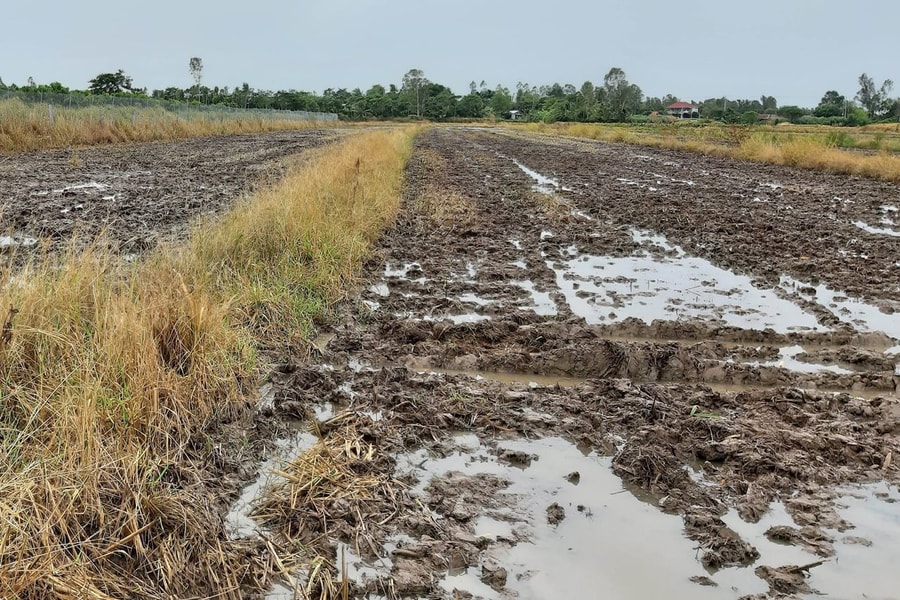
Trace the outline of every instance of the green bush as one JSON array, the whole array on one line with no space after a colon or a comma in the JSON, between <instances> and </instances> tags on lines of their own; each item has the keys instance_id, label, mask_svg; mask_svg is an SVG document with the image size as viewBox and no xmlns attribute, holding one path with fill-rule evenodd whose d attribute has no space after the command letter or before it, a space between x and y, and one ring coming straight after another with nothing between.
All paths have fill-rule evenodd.
<instances>
[{"instance_id":1,"label":"green bush","mask_svg":"<svg viewBox=\"0 0 900 600\"><path fill-rule=\"evenodd\" d=\"M845 131L833 131L826 134L825 141L826 146L831 147L850 148L855 146L855 143L852 137Z\"/></svg>"},{"instance_id":2,"label":"green bush","mask_svg":"<svg viewBox=\"0 0 900 600\"><path fill-rule=\"evenodd\" d=\"M846 124L849 126L860 126L868 124L870 122L868 115L864 109L857 107L855 107L850 110L846 119Z\"/></svg>"}]
</instances>

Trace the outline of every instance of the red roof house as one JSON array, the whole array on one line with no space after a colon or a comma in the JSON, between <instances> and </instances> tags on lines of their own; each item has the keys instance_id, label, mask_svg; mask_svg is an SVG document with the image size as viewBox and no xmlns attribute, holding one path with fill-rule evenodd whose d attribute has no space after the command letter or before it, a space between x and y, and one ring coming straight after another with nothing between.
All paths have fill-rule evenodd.
<instances>
[{"instance_id":1,"label":"red roof house","mask_svg":"<svg viewBox=\"0 0 900 600\"><path fill-rule=\"evenodd\" d=\"M668 115L678 118L699 118L699 107L689 103L683 102L676 102L669 105L666 109Z\"/></svg>"}]
</instances>

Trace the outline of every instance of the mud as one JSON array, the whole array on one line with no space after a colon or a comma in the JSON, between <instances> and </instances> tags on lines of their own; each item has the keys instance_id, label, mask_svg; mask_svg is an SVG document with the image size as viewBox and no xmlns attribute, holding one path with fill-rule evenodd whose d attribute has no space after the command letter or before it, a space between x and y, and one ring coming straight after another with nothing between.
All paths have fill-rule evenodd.
<instances>
[{"instance_id":1,"label":"mud","mask_svg":"<svg viewBox=\"0 0 900 600\"><path fill-rule=\"evenodd\" d=\"M22 153L6 157L0 164L0 253L14 245L17 249L38 244L20 242L31 240L56 246L78 235L89 241L103 230L113 244L125 254L136 254L153 247L161 240L176 238L184 233L188 224L199 216L214 215L228 209L239 196L257 186L269 184L283 173L285 166L305 150L319 146L334 138L335 133L312 130L254 135L219 136L178 141L115 145L81 149Z\"/></svg>"},{"instance_id":2,"label":"mud","mask_svg":"<svg viewBox=\"0 0 900 600\"><path fill-rule=\"evenodd\" d=\"M900 400L897 396L900 274L897 241L856 227L855 220L889 226L898 187L870 181L659 151L636 153L633 147L507 135L471 129L434 129L420 136L408 168L404 210L367 265L362 289L315 342L315 359L277 374L266 413L308 421L323 443L337 444L351 433L372 446L371 458L354 466L362 476L380 482L364 500L352 494L269 519L290 487L285 480L261 483L255 518L277 548L301 541L330 559L335 575L359 598L486 598L609 597L725 598L811 595L895 597L892 566L900 557L896 535L900 444Z\"/></svg>"},{"instance_id":3,"label":"mud","mask_svg":"<svg viewBox=\"0 0 900 600\"><path fill-rule=\"evenodd\" d=\"M631 598L896 597L900 493L900 253L897 240L897 185L665 151L459 128L430 130L420 135L408 168L403 210L365 267L363 284L310 344L310 359L282 365L263 389L252 420L223 423L197 447L209 447L206 486L218 495L223 541L247 555L244 596L290 597L325 589L316 574L326 573L357 598L487 598L612 597ZM122 252L135 254L182 234L191 219L226 210L241 193L278 178L297 153L330 141L319 131L19 155L0 162L0 200L5 201L0 253L50 245L106 228ZM315 497L303 495L289 473L311 460L339 460Z\"/></svg>"}]
</instances>

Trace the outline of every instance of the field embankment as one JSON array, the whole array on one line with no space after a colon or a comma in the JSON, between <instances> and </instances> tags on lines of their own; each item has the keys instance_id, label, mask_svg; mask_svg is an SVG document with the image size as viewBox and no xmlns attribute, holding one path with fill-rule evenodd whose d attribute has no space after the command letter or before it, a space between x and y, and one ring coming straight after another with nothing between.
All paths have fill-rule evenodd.
<instances>
[{"instance_id":1,"label":"field embankment","mask_svg":"<svg viewBox=\"0 0 900 600\"><path fill-rule=\"evenodd\" d=\"M688 151L701 154L860 176L893 182L900 181L900 135L894 132L875 129L849 132L847 128L815 127L720 125L711 124L699 125L666 124L637 126L598 124L526 124L512 128L535 132Z\"/></svg>"},{"instance_id":2,"label":"field embankment","mask_svg":"<svg viewBox=\"0 0 900 600\"><path fill-rule=\"evenodd\" d=\"M226 434L230 428L241 433L262 367L257 341L272 349L298 345L307 324L324 313L354 279L370 243L397 213L404 166L412 145L409 129L358 134L297 167L280 182L243 200L223 217L194 228L184 243L160 248L128 266L102 242L29 260L23 268L8 262L0 273L0 505L0 596L21 598L202 597L239 598L245 590L261 590L276 558L261 543L229 540L219 512L224 473L237 464L242 442Z\"/></svg>"},{"instance_id":3,"label":"field embankment","mask_svg":"<svg viewBox=\"0 0 900 600\"><path fill-rule=\"evenodd\" d=\"M0 102L0 154L40 149L67 148L129 142L140 142L182 139L194 137L243 133L256 133L305 129L316 129L338 124L318 121L303 121L263 114L256 115L249 111L235 113L193 112L181 114L161 108L99 106L68 108L60 106L53 107L43 104L33 106L14 99Z\"/></svg>"}]
</instances>

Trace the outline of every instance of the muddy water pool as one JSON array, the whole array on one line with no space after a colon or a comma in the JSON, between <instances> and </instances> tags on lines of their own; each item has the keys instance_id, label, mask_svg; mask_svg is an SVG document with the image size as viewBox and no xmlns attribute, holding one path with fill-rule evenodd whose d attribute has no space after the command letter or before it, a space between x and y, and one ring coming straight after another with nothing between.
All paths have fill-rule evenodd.
<instances>
[{"instance_id":1,"label":"muddy water pool","mask_svg":"<svg viewBox=\"0 0 900 600\"><path fill-rule=\"evenodd\" d=\"M640 490L631 490L609 469L613 458L583 451L565 439L507 440L486 444L473 434L457 433L440 457L421 450L397 456L397 476L413 475L417 481L408 491L427 505L431 481L453 476L465 486L465 478L489 475L506 481L496 505L485 509L472 523L472 533L488 544L479 564L468 567L448 564L439 585L450 598L469 596L486 600L564 598L621 598L728 599L767 592L769 586L753 572L761 565L776 567L817 563L823 559L805 548L771 541L766 534L773 526L797 526L779 501L756 523L746 523L732 510L722 518L727 525L759 550L761 557L746 567L707 570L700 562L700 547L684 536L681 518L660 511L657 499ZM809 584L817 593L833 597L896 598L893 573L900 556L900 495L881 484L845 488L837 502L839 514L854 526L844 531L827 530L834 540L836 555L810 569ZM338 571L359 585L374 582L387 586L394 567L393 553L419 541L403 533L392 536L384 546L382 557L374 561L363 560L346 544L337 544ZM492 587L484 574L500 565L505 569L505 585ZM290 597L285 589L276 589L269 599ZM440 522L444 515L432 511L433 518ZM370 594L366 598L386 598L390 595Z\"/></svg>"}]
</instances>

